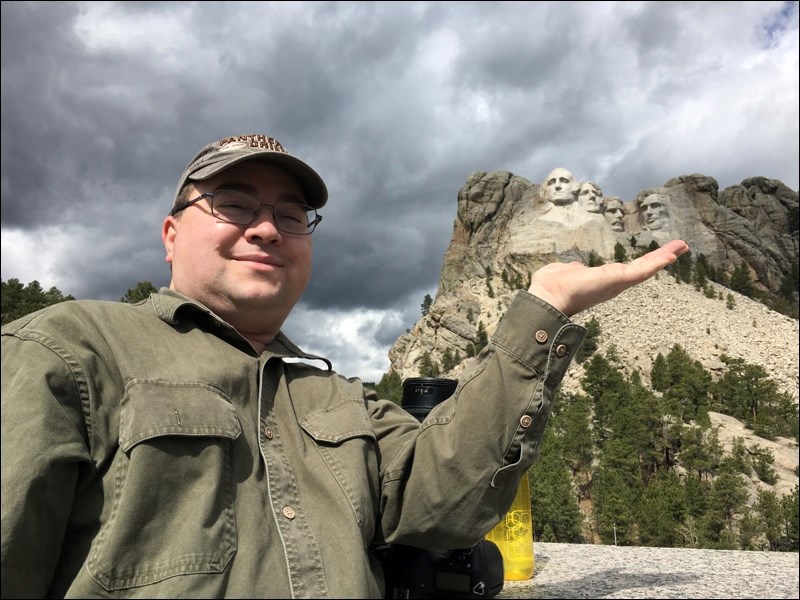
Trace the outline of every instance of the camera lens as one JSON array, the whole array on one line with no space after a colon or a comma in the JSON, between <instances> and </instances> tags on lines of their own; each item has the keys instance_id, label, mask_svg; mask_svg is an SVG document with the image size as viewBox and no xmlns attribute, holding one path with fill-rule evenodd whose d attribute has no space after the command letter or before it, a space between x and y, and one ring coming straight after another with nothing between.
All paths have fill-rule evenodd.
<instances>
[{"instance_id":1,"label":"camera lens","mask_svg":"<svg viewBox=\"0 0 800 600\"><path fill-rule=\"evenodd\" d=\"M451 396L455 391L458 381L453 379L426 377L408 378L403 383L403 393L401 403L402 408L416 417L421 423L434 407Z\"/></svg>"}]
</instances>

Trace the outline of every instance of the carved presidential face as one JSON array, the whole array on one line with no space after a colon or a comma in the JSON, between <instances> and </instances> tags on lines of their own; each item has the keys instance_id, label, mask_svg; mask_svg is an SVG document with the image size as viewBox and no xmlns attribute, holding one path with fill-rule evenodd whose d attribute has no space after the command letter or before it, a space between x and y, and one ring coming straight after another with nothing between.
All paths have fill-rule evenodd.
<instances>
[{"instance_id":1,"label":"carved presidential face","mask_svg":"<svg viewBox=\"0 0 800 600\"><path fill-rule=\"evenodd\" d=\"M604 215L612 230L615 231L624 231L624 213L622 201L615 197L607 200L604 211Z\"/></svg>"},{"instance_id":2,"label":"carved presidential face","mask_svg":"<svg viewBox=\"0 0 800 600\"><path fill-rule=\"evenodd\" d=\"M580 185L578 196L578 200L581 206L587 211L593 213L601 213L604 205L603 194L599 187L592 182L585 182Z\"/></svg>"},{"instance_id":3,"label":"carved presidential face","mask_svg":"<svg viewBox=\"0 0 800 600\"><path fill-rule=\"evenodd\" d=\"M572 203L576 200L577 184L574 177L571 172L563 168L555 168L548 176L545 182L545 187L546 199L557 205L567 205Z\"/></svg>"},{"instance_id":4,"label":"carved presidential face","mask_svg":"<svg viewBox=\"0 0 800 600\"><path fill-rule=\"evenodd\" d=\"M669 222L669 197L665 194L649 194L642 202L639 208L639 212L643 223L646 228L652 230L657 230L668 226Z\"/></svg>"}]
</instances>

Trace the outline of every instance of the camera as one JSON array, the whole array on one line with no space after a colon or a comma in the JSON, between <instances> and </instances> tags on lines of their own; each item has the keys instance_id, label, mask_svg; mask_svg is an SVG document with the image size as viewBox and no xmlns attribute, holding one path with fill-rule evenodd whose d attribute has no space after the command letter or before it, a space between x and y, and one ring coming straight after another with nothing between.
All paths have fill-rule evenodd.
<instances>
[{"instance_id":1,"label":"camera","mask_svg":"<svg viewBox=\"0 0 800 600\"><path fill-rule=\"evenodd\" d=\"M397 544L380 546L373 551L383 567L386 581L384 597L388 599L483 598L492 598L502 590L504 582L503 560L499 548L490 540L483 540L473 547L462 549L425 549ZM458 380L431 377L407 378L403 383L401 406L421 422L434 407L452 395L457 387Z\"/></svg>"}]
</instances>

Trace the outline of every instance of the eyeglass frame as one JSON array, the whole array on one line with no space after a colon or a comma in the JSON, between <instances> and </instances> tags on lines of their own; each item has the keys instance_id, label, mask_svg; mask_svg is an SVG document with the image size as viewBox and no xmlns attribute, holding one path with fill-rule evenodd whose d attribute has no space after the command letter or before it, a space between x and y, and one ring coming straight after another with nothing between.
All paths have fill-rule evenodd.
<instances>
[{"instance_id":1,"label":"eyeglass frame","mask_svg":"<svg viewBox=\"0 0 800 600\"><path fill-rule=\"evenodd\" d=\"M225 188L221 188L211 192L207 192L202 194L191 200L186 201L182 206L173 208L170 213L170 216L174 216L202 200L208 198L212 215L224 222L236 225L248 226L256 220L263 207L267 206L271 209L273 222L277 230L284 234L295 235L311 235L315 230L318 224L322 221L322 217L315 208L303 203L296 202L291 200L281 200L274 204L263 203L257 196L241 190ZM238 223L227 219L215 211L214 204L214 198L218 192L233 192L249 196L259 201L259 208L253 212L251 220L246 223ZM282 203L287 204L294 204L304 208L306 213L310 212L314 214L314 218L307 223L308 231L304 232L292 232L281 229L275 216L275 207Z\"/></svg>"}]
</instances>

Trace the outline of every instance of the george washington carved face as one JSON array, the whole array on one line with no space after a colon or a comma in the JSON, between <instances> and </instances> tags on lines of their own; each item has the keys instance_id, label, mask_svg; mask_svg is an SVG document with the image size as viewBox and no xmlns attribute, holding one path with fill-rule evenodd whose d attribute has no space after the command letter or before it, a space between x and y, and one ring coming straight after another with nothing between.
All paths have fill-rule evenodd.
<instances>
[{"instance_id":1,"label":"george washington carved face","mask_svg":"<svg viewBox=\"0 0 800 600\"><path fill-rule=\"evenodd\" d=\"M545 189L546 199L557 205L567 205L575 202L577 189L578 185L572 173L564 168L555 168L547 177L545 183Z\"/></svg>"}]
</instances>

